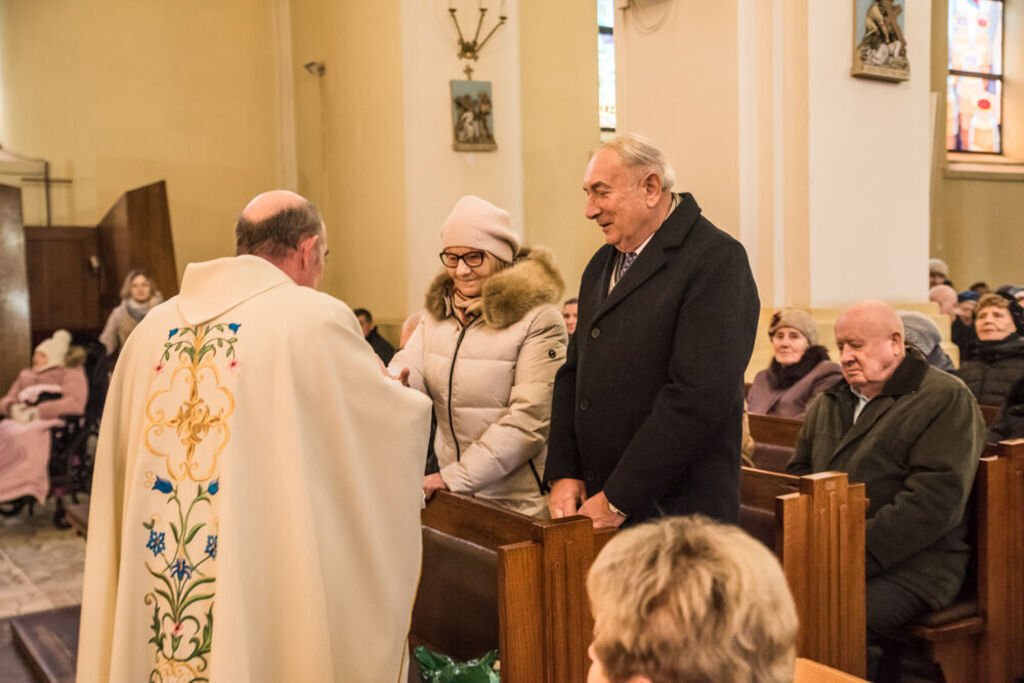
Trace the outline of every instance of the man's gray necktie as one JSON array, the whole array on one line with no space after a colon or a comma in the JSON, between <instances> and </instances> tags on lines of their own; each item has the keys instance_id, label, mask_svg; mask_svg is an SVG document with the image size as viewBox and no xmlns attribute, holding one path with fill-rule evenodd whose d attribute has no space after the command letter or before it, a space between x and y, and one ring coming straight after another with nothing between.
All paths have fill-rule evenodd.
<instances>
[{"instance_id":1,"label":"man's gray necktie","mask_svg":"<svg viewBox=\"0 0 1024 683\"><path fill-rule=\"evenodd\" d=\"M633 252L624 253L620 266L618 277L617 279L621 279L634 262L638 255L637 253Z\"/></svg>"}]
</instances>

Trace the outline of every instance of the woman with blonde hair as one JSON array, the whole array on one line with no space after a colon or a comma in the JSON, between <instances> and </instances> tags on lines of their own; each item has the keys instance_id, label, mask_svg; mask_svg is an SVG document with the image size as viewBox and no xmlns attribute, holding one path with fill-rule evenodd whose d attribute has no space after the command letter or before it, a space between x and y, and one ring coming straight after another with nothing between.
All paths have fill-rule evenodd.
<instances>
[{"instance_id":1,"label":"woman with blonde hair","mask_svg":"<svg viewBox=\"0 0 1024 683\"><path fill-rule=\"evenodd\" d=\"M700 516L666 518L622 531L602 549L588 573L587 587L594 619L594 639L589 650L592 663L588 683L680 683L714 681L738 683L787 683L793 680L798 622L794 603L780 564L768 548L735 526L722 524Z\"/></svg>"},{"instance_id":2,"label":"woman with blonde hair","mask_svg":"<svg viewBox=\"0 0 1024 683\"><path fill-rule=\"evenodd\" d=\"M460 199L442 226L440 260L445 268L428 289L424 314L406 346L392 359L389 370L432 398L438 425L434 444L440 471L424 477L423 490L428 499L439 489L472 495L529 515L545 516L547 510L544 477L554 375L564 361L567 338L565 325L556 304L562 295L563 281L547 250L524 248L507 212L471 194Z\"/></svg>"},{"instance_id":3,"label":"woman with blonde hair","mask_svg":"<svg viewBox=\"0 0 1024 683\"><path fill-rule=\"evenodd\" d=\"M110 314L99 338L106 348L108 356L116 356L135 327L152 308L163 301L162 295L158 290L153 279L144 269L136 268L128 273L120 290L121 302Z\"/></svg>"}]
</instances>

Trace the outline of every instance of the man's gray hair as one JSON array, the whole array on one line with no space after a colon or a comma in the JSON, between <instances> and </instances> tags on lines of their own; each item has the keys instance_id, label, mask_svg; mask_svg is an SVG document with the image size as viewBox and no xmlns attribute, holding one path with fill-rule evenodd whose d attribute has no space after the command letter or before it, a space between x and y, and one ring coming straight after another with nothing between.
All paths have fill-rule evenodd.
<instances>
[{"instance_id":1,"label":"man's gray hair","mask_svg":"<svg viewBox=\"0 0 1024 683\"><path fill-rule=\"evenodd\" d=\"M661 189L666 192L670 191L674 185L675 177L674 171L666 159L664 154L650 139L638 134L631 133L616 136L601 147L614 150L626 165L631 168L641 168L647 172L656 174L661 180Z\"/></svg>"},{"instance_id":2,"label":"man's gray hair","mask_svg":"<svg viewBox=\"0 0 1024 683\"><path fill-rule=\"evenodd\" d=\"M258 222L251 222L243 215L236 221L236 255L253 254L272 259L285 257L289 251L297 249L301 241L310 235L322 236L323 219L317 207L311 201L297 206L287 208Z\"/></svg>"}]
</instances>

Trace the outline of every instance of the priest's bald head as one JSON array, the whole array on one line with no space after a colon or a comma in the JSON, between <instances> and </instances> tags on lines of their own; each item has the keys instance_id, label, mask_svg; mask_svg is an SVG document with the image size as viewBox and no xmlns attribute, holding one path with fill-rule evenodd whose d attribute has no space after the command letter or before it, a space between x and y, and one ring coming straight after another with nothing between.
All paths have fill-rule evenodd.
<instances>
[{"instance_id":1,"label":"priest's bald head","mask_svg":"<svg viewBox=\"0 0 1024 683\"><path fill-rule=\"evenodd\" d=\"M297 284L316 288L322 274L327 249L325 224L317 207L302 196L286 190L273 190L256 196L246 206L236 224L236 255L251 254L265 259L273 263L286 273Z\"/></svg>"}]
</instances>

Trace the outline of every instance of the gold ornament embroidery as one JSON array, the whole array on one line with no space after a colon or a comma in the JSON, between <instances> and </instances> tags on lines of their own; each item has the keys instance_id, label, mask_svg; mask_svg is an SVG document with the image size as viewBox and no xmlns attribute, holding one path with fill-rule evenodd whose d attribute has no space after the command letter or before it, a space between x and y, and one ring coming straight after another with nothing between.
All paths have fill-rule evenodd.
<instances>
[{"instance_id":1,"label":"gold ornament embroidery","mask_svg":"<svg viewBox=\"0 0 1024 683\"><path fill-rule=\"evenodd\" d=\"M167 386L154 392L146 404L147 425L144 434L144 443L149 453L165 459L167 472L174 481L181 482L187 478L197 482L208 480L217 471L217 461L230 439L229 419L235 408L234 395L221 384L219 371L213 362L219 349L226 349L225 357L233 356L236 336L225 337L225 324L172 330L161 362L170 360L172 353L177 353L179 364L172 374ZM181 381L188 385L187 397L181 399Z\"/></svg>"}]
</instances>

